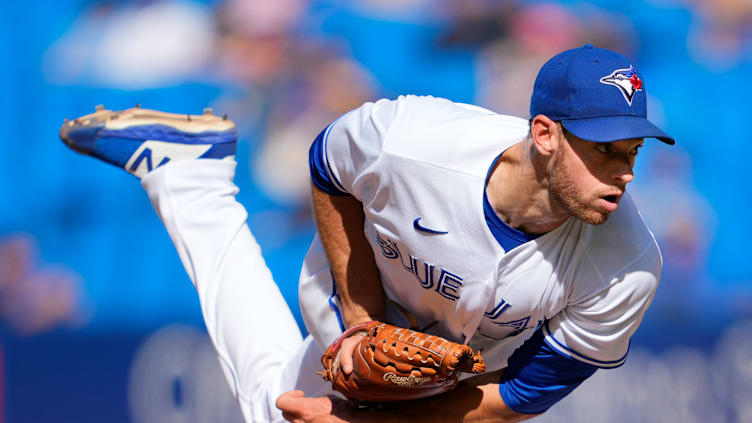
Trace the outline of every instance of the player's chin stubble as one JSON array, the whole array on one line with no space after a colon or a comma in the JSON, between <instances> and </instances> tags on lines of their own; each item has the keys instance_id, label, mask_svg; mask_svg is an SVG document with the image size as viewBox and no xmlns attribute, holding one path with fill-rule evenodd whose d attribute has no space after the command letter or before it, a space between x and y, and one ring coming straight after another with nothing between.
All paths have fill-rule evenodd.
<instances>
[{"instance_id":1,"label":"player's chin stubble","mask_svg":"<svg viewBox=\"0 0 752 423\"><path fill-rule=\"evenodd\" d=\"M581 220L588 224L597 225L605 223L609 216L609 212L600 212L590 207L583 197L583 195L571 181L572 179L568 177L563 161L557 151L554 157L554 162L548 177L548 186L550 195L557 200L568 214Z\"/></svg>"}]
</instances>

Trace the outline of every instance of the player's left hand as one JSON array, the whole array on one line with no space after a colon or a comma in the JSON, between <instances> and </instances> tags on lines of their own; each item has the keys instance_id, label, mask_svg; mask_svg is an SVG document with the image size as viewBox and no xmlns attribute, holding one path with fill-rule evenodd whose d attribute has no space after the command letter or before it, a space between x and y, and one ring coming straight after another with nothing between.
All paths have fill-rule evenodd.
<instances>
[{"instance_id":1,"label":"player's left hand","mask_svg":"<svg viewBox=\"0 0 752 423\"><path fill-rule=\"evenodd\" d=\"M287 420L293 423L338 423L353 422L348 417L349 411L345 401L330 397L305 397L303 392L299 390L285 392L276 400L276 407L283 411L283 417Z\"/></svg>"},{"instance_id":2,"label":"player's left hand","mask_svg":"<svg viewBox=\"0 0 752 423\"><path fill-rule=\"evenodd\" d=\"M346 376L353 372L353 356L358 344L366 336L359 333L357 333L343 340L340 349L340 369Z\"/></svg>"}]
</instances>

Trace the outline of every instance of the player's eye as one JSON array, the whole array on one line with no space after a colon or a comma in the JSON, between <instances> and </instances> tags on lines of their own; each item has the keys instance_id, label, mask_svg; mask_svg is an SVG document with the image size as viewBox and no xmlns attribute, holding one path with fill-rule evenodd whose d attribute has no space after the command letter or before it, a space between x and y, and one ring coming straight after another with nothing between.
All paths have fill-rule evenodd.
<instances>
[{"instance_id":1,"label":"player's eye","mask_svg":"<svg viewBox=\"0 0 752 423\"><path fill-rule=\"evenodd\" d=\"M637 155L639 151L639 150L642 146L643 145L638 145L631 149L629 152L631 155Z\"/></svg>"},{"instance_id":2,"label":"player's eye","mask_svg":"<svg viewBox=\"0 0 752 423\"><path fill-rule=\"evenodd\" d=\"M608 144L604 143L599 143L596 145L596 149L600 152L606 154L610 152L610 147Z\"/></svg>"}]
</instances>

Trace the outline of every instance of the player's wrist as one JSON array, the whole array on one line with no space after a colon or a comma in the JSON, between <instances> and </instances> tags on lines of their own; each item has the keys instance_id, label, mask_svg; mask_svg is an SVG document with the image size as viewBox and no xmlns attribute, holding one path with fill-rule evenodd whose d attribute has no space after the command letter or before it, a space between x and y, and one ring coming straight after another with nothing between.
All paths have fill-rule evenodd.
<instances>
[{"instance_id":1,"label":"player's wrist","mask_svg":"<svg viewBox=\"0 0 752 423\"><path fill-rule=\"evenodd\" d=\"M341 297L342 303L342 315L346 328L348 328L362 323L374 321L384 321L383 307L378 304L361 302L348 301Z\"/></svg>"},{"instance_id":2,"label":"player's wrist","mask_svg":"<svg viewBox=\"0 0 752 423\"><path fill-rule=\"evenodd\" d=\"M371 314L364 314L352 315L345 319L346 324L347 328L350 328L357 325L373 321L384 321L383 315L376 313Z\"/></svg>"}]
</instances>

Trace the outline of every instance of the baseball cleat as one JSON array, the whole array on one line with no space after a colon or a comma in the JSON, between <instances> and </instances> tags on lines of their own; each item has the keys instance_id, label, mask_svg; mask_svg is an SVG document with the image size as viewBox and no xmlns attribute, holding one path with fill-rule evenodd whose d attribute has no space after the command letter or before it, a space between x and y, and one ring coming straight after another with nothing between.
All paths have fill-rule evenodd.
<instances>
[{"instance_id":1,"label":"baseball cleat","mask_svg":"<svg viewBox=\"0 0 752 423\"><path fill-rule=\"evenodd\" d=\"M225 116L221 117L215 116L211 108L206 108L201 115L174 114L136 107L120 111L107 110L101 105L96 105L94 113L71 120L66 119L60 130L60 137L67 146L77 152L95 157L122 168L140 178L152 170L170 162L205 158L214 159L234 159L237 137L237 131L234 123Z\"/></svg>"}]
</instances>

